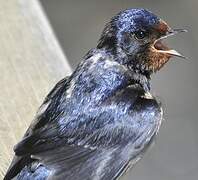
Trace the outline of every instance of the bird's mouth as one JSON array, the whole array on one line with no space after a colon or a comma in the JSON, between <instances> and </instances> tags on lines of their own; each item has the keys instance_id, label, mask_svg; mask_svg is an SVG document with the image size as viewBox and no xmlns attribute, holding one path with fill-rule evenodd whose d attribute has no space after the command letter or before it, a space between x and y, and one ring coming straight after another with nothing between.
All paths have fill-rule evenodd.
<instances>
[{"instance_id":1,"label":"bird's mouth","mask_svg":"<svg viewBox=\"0 0 198 180\"><path fill-rule=\"evenodd\" d=\"M173 30L169 30L165 35L160 37L160 38L155 41L153 46L157 52L166 54L171 56L175 56L183 58L184 58L186 57L180 54L180 53L173 49L168 48L163 41L163 39L167 39L166 38L177 34L183 32L187 32L187 30L183 29L175 29Z\"/></svg>"}]
</instances>

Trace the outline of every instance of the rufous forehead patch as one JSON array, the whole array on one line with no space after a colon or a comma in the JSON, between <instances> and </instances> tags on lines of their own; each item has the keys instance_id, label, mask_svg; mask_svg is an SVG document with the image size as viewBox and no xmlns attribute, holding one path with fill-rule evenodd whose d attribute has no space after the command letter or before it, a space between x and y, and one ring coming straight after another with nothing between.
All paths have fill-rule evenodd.
<instances>
[{"instance_id":1,"label":"rufous forehead patch","mask_svg":"<svg viewBox=\"0 0 198 180\"><path fill-rule=\"evenodd\" d=\"M159 24L157 24L155 28L158 32L162 33L166 33L170 28L166 22L162 20L161 21L160 19Z\"/></svg>"}]
</instances>

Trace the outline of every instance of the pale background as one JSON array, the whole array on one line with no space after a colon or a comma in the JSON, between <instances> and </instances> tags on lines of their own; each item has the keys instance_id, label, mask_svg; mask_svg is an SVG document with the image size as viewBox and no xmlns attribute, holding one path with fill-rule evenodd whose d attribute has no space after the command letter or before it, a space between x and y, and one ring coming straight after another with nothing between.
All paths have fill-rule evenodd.
<instances>
[{"instance_id":1,"label":"pale background","mask_svg":"<svg viewBox=\"0 0 198 180\"><path fill-rule=\"evenodd\" d=\"M22 137L25 131L34 117L39 106L46 95L56 82L71 72L70 67L63 53L43 11L38 0L31 1L23 0L0 0L0 179L3 179L4 176L13 156L13 147Z\"/></svg>"},{"instance_id":2,"label":"pale background","mask_svg":"<svg viewBox=\"0 0 198 180\"><path fill-rule=\"evenodd\" d=\"M176 58L172 59L158 74L153 76L153 82L152 91L158 96L160 96L165 107L165 119L155 146L151 149L132 171L125 177L125 180L129 179L136 180L194 180L198 179L198 121L197 114L198 110L197 106L198 98L198 78L198 61L197 57L198 47L198 0L166 0L162 1L156 0L102 0L98 1L94 0L42 0L41 2L63 49L72 67L74 69L84 54L91 48L96 46L96 43L105 24L109 19L119 11L126 8L139 7L147 8L157 14L169 23L171 27L180 28L186 28L189 32L170 39L168 43L184 55L190 57L187 61Z\"/></svg>"}]
</instances>

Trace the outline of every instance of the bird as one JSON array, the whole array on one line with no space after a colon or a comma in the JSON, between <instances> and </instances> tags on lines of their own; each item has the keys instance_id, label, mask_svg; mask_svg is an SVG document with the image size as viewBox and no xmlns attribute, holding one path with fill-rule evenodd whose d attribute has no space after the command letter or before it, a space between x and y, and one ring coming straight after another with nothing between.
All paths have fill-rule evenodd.
<instances>
[{"instance_id":1,"label":"bird","mask_svg":"<svg viewBox=\"0 0 198 180\"><path fill-rule=\"evenodd\" d=\"M158 99L151 94L151 76L162 68L171 58L175 56L184 58L185 57L175 50L168 47L163 41L167 37L187 31L183 29L173 29L163 20L148 10L141 8L134 8L124 10L115 15L106 25L95 48L88 51L71 75L66 77L57 83L53 89L51 90L38 110L32 122L20 142L14 146L14 157L3 180L17 179L18 180L48 180L52 179L63 180L116 180L120 178L132 167L140 160L154 140L158 132L163 119L163 111L161 103Z\"/></svg>"}]
</instances>

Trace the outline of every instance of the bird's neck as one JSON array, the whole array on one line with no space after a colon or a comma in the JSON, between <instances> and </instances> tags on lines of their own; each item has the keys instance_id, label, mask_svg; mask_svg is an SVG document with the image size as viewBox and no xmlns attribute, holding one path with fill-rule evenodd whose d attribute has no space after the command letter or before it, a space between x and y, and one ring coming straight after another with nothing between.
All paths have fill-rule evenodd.
<instances>
[{"instance_id":1,"label":"bird's neck","mask_svg":"<svg viewBox=\"0 0 198 180\"><path fill-rule=\"evenodd\" d=\"M103 51L107 53L105 54L109 54L112 56L113 62L116 62L121 66L125 67L127 74L130 74L130 77L131 81L136 83L140 85L146 91L150 91L150 81L151 73L148 71L144 70L144 68L138 63L137 62L136 57L130 56L126 54L126 52L119 47L117 46L113 46L115 47L111 49L107 48L109 47L101 49Z\"/></svg>"},{"instance_id":2,"label":"bird's neck","mask_svg":"<svg viewBox=\"0 0 198 180\"><path fill-rule=\"evenodd\" d=\"M136 72L131 70L125 65L116 61L116 57L109 52L104 50L100 50L94 49L85 56L85 60L81 62L74 72L71 77L71 83L73 83L75 87L74 90L76 94L87 95L89 96L91 94L99 99L104 98L120 90L125 88L130 85L134 84L138 84L146 91L150 91L150 84L149 79L145 76Z\"/></svg>"}]
</instances>

